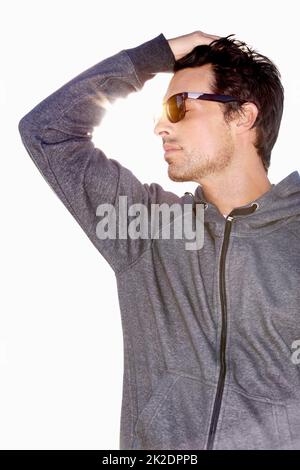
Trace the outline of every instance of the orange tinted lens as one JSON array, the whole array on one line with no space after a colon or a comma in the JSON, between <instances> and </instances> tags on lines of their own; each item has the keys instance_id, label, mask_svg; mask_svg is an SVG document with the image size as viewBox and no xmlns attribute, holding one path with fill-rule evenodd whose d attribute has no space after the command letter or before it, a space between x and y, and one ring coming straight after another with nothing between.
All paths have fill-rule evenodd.
<instances>
[{"instance_id":1,"label":"orange tinted lens","mask_svg":"<svg viewBox=\"0 0 300 470\"><path fill-rule=\"evenodd\" d=\"M166 105L167 113L167 115L171 122L177 122L183 118L185 114L185 108L183 96L181 94L177 94L177 95L172 96L168 101Z\"/></svg>"}]
</instances>

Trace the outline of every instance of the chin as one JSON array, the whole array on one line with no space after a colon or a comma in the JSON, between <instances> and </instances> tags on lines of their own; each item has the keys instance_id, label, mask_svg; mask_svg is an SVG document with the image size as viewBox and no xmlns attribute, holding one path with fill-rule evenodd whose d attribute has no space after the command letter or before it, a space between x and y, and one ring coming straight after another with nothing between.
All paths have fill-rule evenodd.
<instances>
[{"instance_id":1,"label":"chin","mask_svg":"<svg viewBox=\"0 0 300 470\"><path fill-rule=\"evenodd\" d=\"M184 175L174 171L170 170L170 168L169 167L168 174L169 177L172 181L177 182L184 182L191 181L191 179L187 176L189 175Z\"/></svg>"}]
</instances>

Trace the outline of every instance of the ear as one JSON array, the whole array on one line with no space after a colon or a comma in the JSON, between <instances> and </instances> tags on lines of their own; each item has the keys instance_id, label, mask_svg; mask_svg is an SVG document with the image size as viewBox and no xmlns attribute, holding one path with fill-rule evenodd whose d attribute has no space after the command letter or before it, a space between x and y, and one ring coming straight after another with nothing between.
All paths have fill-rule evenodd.
<instances>
[{"instance_id":1,"label":"ear","mask_svg":"<svg viewBox=\"0 0 300 470\"><path fill-rule=\"evenodd\" d=\"M255 122L258 114L258 109L256 105L251 102L247 102L242 105L237 117L235 125L236 125L237 129L236 128L237 133L241 133L251 129Z\"/></svg>"}]
</instances>

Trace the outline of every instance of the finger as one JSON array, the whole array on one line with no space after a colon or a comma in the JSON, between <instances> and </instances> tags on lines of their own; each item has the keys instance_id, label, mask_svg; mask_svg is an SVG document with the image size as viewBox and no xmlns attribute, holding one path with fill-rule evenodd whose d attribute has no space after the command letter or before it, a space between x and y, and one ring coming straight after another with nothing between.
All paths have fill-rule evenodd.
<instances>
[{"instance_id":1,"label":"finger","mask_svg":"<svg viewBox=\"0 0 300 470\"><path fill-rule=\"evenodd\" d=\"M219 39L222 37L215 35L209 35L210 38Z\"/></svg>"}]
</instances>

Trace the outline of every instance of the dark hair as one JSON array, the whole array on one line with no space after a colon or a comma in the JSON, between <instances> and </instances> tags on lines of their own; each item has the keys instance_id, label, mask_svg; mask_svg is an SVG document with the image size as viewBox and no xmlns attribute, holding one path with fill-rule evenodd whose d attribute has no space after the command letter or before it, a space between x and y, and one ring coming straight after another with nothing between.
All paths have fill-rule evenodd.
<instances>
[{"instance_id":1,"label":"dark hair","mask_svg":"<svg viewBox=\"0 0 300 470\"><path fill-rule=\"evenodd\" d=\"M280 80L281 76L275 64L269 59L248 46L243 42L229 38L232 34L214 41L207 45L196 46L190 53L175 62L174 72L185 68L196 67L211 63L215 82L211 84L213 93L232 95L242 100L252 101L258 107L258 115L253 127L256 127L256 140L254 144L267 172L270 164L271 151L277 139L283 111L284 89ZM224 117L227 123L234 114L241 111L242 102L224 103Z\"/></svg>"}]
</instances>

